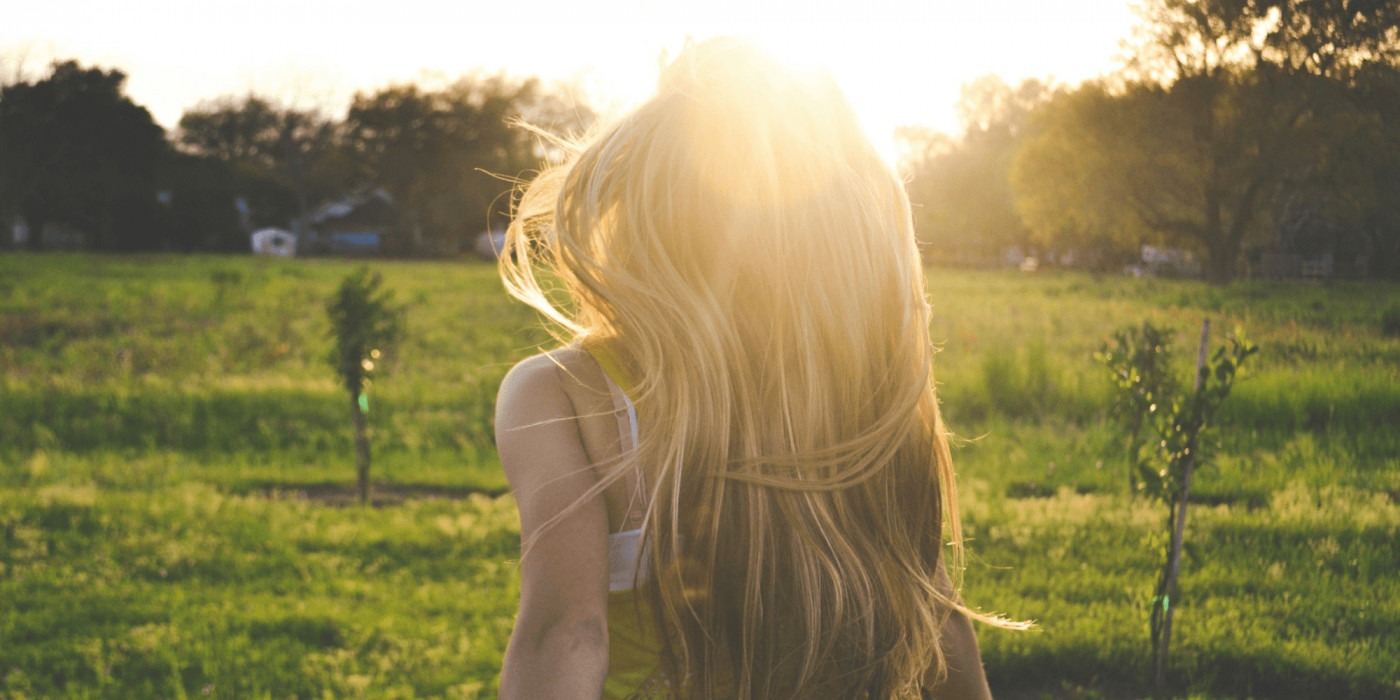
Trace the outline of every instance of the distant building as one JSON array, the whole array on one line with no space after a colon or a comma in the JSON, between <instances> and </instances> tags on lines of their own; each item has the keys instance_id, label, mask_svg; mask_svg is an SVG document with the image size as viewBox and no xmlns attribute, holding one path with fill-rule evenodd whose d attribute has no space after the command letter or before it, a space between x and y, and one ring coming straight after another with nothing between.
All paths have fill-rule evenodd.
<instances>
[{"instance_id":1,"label":"distant building","mask_svg":"<svg viewBox=\"0 0 1400 700\"><path fill-rule=\"evenodd\" d=\"M257 255L280 257L291 257L296 255L297 247L297 237L292 232L277 228L265 228L254 232L250 235L252 252Z\"/></svg>"},{"instance_id":2,"label":"distant building","mask_svg":"<svg viewBox=\"0 0 1400 700\"><path fill-rule=\"evenodd\" d=\"M1139 262L1130 265L1124 270L1127 274L1137 277L1186 277L1193 278L1200 277L1202 273L1202 266L1192 253L1186 250L1153 246L1142 245Z\"/></svg>"},{"instance_id":3,"label":"distant building","mask_svg":"<svg viewBox=\"0 0 1400 700\"><path fill-rule=\"evenodd\" d=\"M1338 275L1336 260L1331 253L1309 256L1277 249L1257 251L1251 258L1251 271L1255 276L1271 279L1285 279L1319 281L1329 279ZM1353 264L1353 269L1345 271L1351 276L1364 278L1366 274L1367 260L1365 256L1357 256Z\"/></svg>"},{"instance_id":4,"label":"distant building","mask_svg":"<svg viewBox=\"0 0 1400 700\"><path fill-rule=\"evenodd\" d=\"M45 250L81 250L90 246L92 236L78 228L63 221L49 221L44 226L42 232L38 232L39 240ZM32 245L31 237L36 234L22 217L15 217L9 227L9 245L16 247Z\"/></svg>"},{"instance_id":5,"label":"distant building","mask_svg":"<svg viewBox=\"0 0 1400 700\"><path fill-rule=\"evenodd\" d=\"M20 246L28 241L29 233L29 228L26 221L21 217L15 217L11 223L10 228L10 239L8 243L14 246Z\"/></svg>"},{"instance_id":6,"label":"distant building","mask_svg":"<svg viewBox=\"0 0 1400 700\"><path fill-rule=\"evenodd\" d=\"M372 231L339 231L330 234L329 243L329 251L334 254L350 255L359 254L371 254L378 253L381 249L381 238L379 233Z\"/></svg>"},{"instance_id":7,"label":"distant building","mask_svg":"<svg viewBox=\"0 0 1400 700\"><path fill-rule=\"evenodd\" d=\"M383 251L385 241L395 219L394 199L385 190L377 188L358 192L325 204L314 211L307 219L302 249L308 252L348 255L360 255L375 254Z\"/></svg>"}]
</instances>

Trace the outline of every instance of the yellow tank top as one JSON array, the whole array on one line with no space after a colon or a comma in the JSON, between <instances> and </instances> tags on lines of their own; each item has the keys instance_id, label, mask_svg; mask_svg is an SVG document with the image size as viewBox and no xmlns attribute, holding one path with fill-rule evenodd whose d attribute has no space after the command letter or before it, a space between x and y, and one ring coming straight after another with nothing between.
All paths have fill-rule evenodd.
<instances>
[{"instance_id":1,"label":"yellow tank top","mask_svg":"<svg viewBox=\"0 0 1400 700\"><path fill-rule=\"evenodd\" d=\"M631 590L610 592L608 611L609 663L602 698L609 700L619 700L663 697L660 689L659 647L650 610Z\"/></svg>"}]
</instances>

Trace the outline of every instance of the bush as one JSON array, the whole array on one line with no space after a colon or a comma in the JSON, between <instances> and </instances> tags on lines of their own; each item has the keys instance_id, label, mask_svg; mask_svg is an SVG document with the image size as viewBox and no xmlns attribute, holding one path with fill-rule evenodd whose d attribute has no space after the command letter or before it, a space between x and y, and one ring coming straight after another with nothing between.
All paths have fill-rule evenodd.
<instances>
[{"instance_id":1,"label":"bush","mask_svg":"<svg viewBox=\"0 0 1400 700\"><path fill-rule=\"evenodd\" d=\"M1381 329L1383 334L1387 336L1400 336L1400 304L1393 303L1381 312Z\"/></svg>"}]
</instances>

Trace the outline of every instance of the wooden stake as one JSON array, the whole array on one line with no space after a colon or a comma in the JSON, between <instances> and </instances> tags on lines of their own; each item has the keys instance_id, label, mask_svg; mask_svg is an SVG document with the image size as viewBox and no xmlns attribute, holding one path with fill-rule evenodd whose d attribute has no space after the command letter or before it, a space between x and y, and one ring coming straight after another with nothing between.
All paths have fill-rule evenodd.
<instances>
[{"instance_id":1,"label":"wooden stake","mask_svg":"<svg viewBox=\"0 0 1400 700\"><path fill-rule=\"evenodd\" d=\"M371 456L365 418L360 396L351 397L351 413L354 435L354 441L359 498L362 505L368 505L371 501L371 490L369 478Z\"/></svg>"},{"instance_id":2,"label":"wooden stake","mask_svg":"<svg viewBox=\"0 0 1400 700\"><path fill-rule=\"evenodd\" d=\"M1155 683L1157 696L1165 697L1165 679L1176 591L1189 497L1197 448L1194 435L1189 442L1182 480L1182 488L1177 504L1169 550L1167 574L1161 603L1164 613L1163 626L1155 660ZM1202 324L1194 391L1198 398L1204 386L1209 342L1210 320L1206 319Z\"/></svg>"}]
</instances>

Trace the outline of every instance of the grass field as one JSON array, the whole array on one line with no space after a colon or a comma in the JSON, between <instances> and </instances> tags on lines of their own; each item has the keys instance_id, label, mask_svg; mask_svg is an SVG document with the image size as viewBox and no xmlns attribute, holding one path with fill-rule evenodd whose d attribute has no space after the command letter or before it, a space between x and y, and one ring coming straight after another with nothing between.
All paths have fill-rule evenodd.
<instances>
[{"instance_id":1,"label":"grass field","mask_svg":"<svg viewBox=\"0 0 1400 700\"><path fill-rule=\"evenodd\" d=\"M106 257L0 254L0 697L492 698L518 591L516 514L493 450L490 427L495 387L509 366L550 340L528 310L505 299L491 267L476 263L374 262L407 310L406 340L372 390L377 508L352 505L354 473L347 407L323 358L329 348L323 301L354 263L325 260L272 261L235 257ZM943 347L936 367L949 426L962 438L955 452L971 549L964 596L975 606L1039 622L1034 632L980 631L983 655L999 698L1137 698L1151 694L1146 607L1157 567L1163 512L1128 495L1119 434L1104 417L1110 387L1091 354L1111 331L1145 320L1175 328L1183 377L1199 321L1208 315L1221 330L1241 323L1261 348L1223 410L1210 463L1199 473L1174 634L1171 676L1179 693L1199 698L1400 698L1400 338L1384 334L1382 316L1400 304L1396 286L1244 283L1218 289L1191 282L932 270L933 336Z\"/></svg>"}]
</instances>

